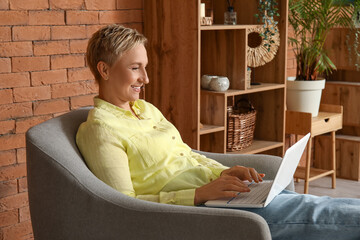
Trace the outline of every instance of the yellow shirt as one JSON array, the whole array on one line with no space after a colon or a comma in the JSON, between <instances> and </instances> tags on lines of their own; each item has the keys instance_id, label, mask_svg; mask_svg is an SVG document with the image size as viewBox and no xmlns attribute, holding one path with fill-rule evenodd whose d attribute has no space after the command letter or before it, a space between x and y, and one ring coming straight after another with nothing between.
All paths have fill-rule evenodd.
<instances>
[{"instance_id":1,"label":"yellow shirt","mask_svg":"<svg viewBox=\"0 0 360 240\"><path fill-rule=\"evenodd\" d=\"M194 205L194 197L195 189L208 183L219 176L226 167L213 160L209 159L202 155L192 152L189 146L185 144L176 128L168 121L164 117L158 109L151 104L143 100L138 100L132 103L132 109L141 119L136 118L131 112L118 107L98 98L94 98L94 109L90 110L87 121L80 125L76 138L77 144L90 170L101 180L115 189L129 196L145 200L163 203L186 205Z\"/></svg>"}]
</instances>

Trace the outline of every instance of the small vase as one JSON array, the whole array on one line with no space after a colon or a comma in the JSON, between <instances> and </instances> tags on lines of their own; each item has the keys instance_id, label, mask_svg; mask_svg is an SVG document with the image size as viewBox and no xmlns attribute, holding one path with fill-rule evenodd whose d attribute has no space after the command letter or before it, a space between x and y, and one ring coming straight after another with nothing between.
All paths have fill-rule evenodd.
<instances>
[{"instance_id":1,"label":"small vase","mask_svg":"<svg viewBox=\"0 0 360 240\"><path fill-rule=\"evenodd\" d=\"M224 13L224 24L227 25L236 25L237 23L237 13L235 12L234 11L233 7L229 7L227 12Z\"/></svg>"}]
</instances>

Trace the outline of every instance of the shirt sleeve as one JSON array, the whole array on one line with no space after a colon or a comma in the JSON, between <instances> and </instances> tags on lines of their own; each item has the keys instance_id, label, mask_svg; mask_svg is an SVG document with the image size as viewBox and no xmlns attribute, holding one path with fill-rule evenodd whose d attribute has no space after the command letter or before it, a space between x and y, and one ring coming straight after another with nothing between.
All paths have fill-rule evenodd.
<instances>
[{"instance_id":1,"label":"shirt sleeve","mask_svg":"<svg viewBox=\"0 0 360 240\"><path fill-rule=\"evenodd\" d=\"M225 166L214 160L206 157L206 156L191 151L191 156L199 162L199 164L200 164L210 169L213 173L215 175L218 177L221 175L221 172L229 168L230 167Z\"/></svg>"},{"instance_id":2,"label":"shirt sleeve","mask_svg":"<svg viewBox=\"0 0 360 240\"><path fill-rule=\"evenodd\" d=\"M129 166L128 158L124 147L116 136L113 135L110 130L98 123L88 124L86 123L81 125L76 136L76 141L88 167L98 178L111 187L129 196L140 199L149 201L169 204L186 205L194 205L195 189L191 189L169 192L160 192L159 194L151 195L137 195L133 187Z\"/></svg>"}]
</instances>

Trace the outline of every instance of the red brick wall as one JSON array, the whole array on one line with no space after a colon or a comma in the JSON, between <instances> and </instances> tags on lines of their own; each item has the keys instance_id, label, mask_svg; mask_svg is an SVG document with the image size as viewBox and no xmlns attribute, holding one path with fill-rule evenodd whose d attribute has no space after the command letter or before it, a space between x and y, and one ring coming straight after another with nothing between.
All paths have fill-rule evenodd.
<instances>
[{"instance_id":1,"label":"red brick wall","mask_svg":"<svg viewBox=\"0 0 360 240\"><path fill-rule=\"evenodd\" d=\"M86 66L84 55L88 39L94 31L105 24L120 23L142 31L142 0L0 0L0 236L0 240L17 239L33 239L28 204L26 173L25 132L31 127L39 123L77 108L92 104L92 99L97 91L97 87L90 72Z\"/></svg>"}]
</instances>

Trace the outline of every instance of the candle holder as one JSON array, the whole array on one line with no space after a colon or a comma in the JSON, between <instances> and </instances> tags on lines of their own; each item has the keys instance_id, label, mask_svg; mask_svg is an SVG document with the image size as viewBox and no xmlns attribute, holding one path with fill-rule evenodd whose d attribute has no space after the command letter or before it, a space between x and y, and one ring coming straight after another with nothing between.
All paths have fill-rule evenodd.
<instances>
[{"instance_id":1,"label":"candle holder","mask_svg":"<svg viewBox=\"0 0 360 240\"><path fill-rule=\"evenodd\" d=\"M206 8L206 4L205 3L201 3L200 8L200 25L204 26L208 25L212 25L213 23L213 9L211 8Z\"/></svg>"}]
</instances>

